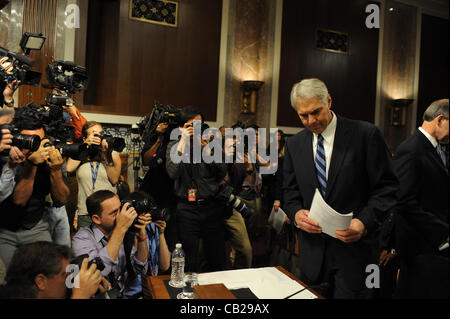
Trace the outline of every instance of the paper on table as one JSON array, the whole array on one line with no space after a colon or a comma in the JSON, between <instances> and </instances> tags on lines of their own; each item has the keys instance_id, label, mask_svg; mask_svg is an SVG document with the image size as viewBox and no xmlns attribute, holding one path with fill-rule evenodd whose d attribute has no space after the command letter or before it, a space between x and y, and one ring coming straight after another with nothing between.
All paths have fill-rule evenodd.
<instances>
[{"instance_id":1,"label":"paper on table","mask_svg":"<svg viewBox=\"0 0 450 319\"><path fill-rule=\"evenodd\" d=\"M304 288L304 287L281 272L274 267L265 267L261 268L257 268L233 270L199 274L199 285L222 283L229 289L248 288L260 299L282 299ZM308 299L318 298L315 295L306 290L296 296L291 298Z\"/></svg>"},{"instance_id":2,"label":"paper on table","mask_svg":"<svg viewBox=\"0 0 450 319\"><path fill-rule=\"evenodd\" d=\"M335 231L338 230L344 230L349 228L351 220L353 217L353 212L346 214L341 214L336 211L327 204L324 200L318 189L316 189L308 217L313 219L317 221L319 225L322 229L322 232L336 238Z\"/></svg>"},{"instance_id":3,"label":"paper on table","mask_svg":"<svg viewBox=\"0 0 450 319\"><path fill-rule=\"evenodd\" d=\"M281 231L284 223L284 221L287 216L281 208L280 207L276 213L273 207L270 215L268 221L277 233L278 235Z\"/></svg>"}]
</instances>

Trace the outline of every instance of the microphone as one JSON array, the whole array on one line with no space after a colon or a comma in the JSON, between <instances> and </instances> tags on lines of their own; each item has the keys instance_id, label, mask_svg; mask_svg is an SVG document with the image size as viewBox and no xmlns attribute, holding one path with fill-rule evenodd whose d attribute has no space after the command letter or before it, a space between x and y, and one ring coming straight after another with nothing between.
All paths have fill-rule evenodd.
<instances>
[{"instance_id":1,"label":"microphone","mask_svg":"<svg viewBox=\"0 0 450 319\"><path fill-rule=\"evenodd\" d=\"M35 61L27 56L16 53L10 52L10 55L20 62L29 66L33 66L35 65Z\"/></svg>"},{"instance_id":2,"label":"microphone","mask_svg":"<svg viewBox=\"0 0 450 319\"><path fill-rule=\"evenodd\" d=\"M329 287L329 283L328 282L324 282L318 285L311 285L307 286L296 292L282 299L288 299L300 293L309 288L318 287L316 288L327 289Z\"/></svg>"}]
</instances>

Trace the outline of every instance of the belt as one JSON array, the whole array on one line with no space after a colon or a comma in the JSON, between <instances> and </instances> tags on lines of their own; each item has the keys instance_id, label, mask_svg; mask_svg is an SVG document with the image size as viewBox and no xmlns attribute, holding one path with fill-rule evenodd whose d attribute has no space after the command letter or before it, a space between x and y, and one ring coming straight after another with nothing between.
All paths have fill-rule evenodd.
<instances>
[{"instance_id":1,"label":"belt","mask_svg":"<svg viewBox=\"0 0 450 319\"><path fill-rule=\"evenodd\" d=\"M197 206L203 206L208 205L212 203L213 203L213 199L197 199L197 200L193 202L183 198L182 200L181 198L179 202L190 205Z\"/></svg>"}]
</instances>

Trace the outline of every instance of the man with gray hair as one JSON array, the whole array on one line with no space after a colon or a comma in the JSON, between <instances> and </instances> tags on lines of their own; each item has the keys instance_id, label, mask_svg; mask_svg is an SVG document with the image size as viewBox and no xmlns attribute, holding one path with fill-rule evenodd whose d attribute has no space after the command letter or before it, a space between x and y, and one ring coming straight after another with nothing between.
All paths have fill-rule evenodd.
<instances>
[{"instance_id":1,"label":"man with gray hair","mask_svg":"<svg viewBox=\"0 0 450 319\"><path fill-rule=\"evenodd\" d=\"M395 223L400 261L400 273L398 285L397 297L406 298L449 298L449 270L448 250L449 228L449 205L448 194L449 190L448 159L441 148L440 142L448 141L449 131L449 99L442 99L434 102L428 107L423 116L423 124L397 148L394 158L395 167L400 182L398 211L395 215Z\"/></svg>"},{"instance_id":2,"label":"man with gray hair","mask_svg":"<svg viewBox=\"0 0 450 319\"><path fill-rule=\"evenodd\" d=\"M323 82L317 79L306 79L294 85L291 94L291 103L306 129L287 140L284 163L284 188L285 211L298 230L299 253L301 273L300 279L308 285L313 285L324 297L341 298L373 298L373 291L366 286L366 267L376 262L375 244L378 239L378 232L380 225L395 205L398 182L395 176L391 155L381 132L375 125L365 122L346 119L337 115L331 110L332 100L327 88ZM354 213L348 230L338 230L331 236L324 233L317 221L309 217L309 213L316 188L330 206L341 214Z\"/></svg>"}]
</instances>

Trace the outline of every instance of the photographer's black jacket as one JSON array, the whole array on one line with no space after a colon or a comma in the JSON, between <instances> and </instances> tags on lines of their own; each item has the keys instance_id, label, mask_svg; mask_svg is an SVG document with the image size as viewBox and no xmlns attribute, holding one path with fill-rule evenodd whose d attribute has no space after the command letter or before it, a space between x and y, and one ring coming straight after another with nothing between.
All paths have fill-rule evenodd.
<instances>
[{"instance_id":1,"label":"photographer's black jacket","mask_svg":"<svg viewBox=\"0 0 450 319\"><path fill-rule=\"evenodd\" d=\"M174 190L177 197L183 201L188 201L188 189L193 188L197 189L197 199L210 200L214 199L217 195L220 189L220 186L224 179L227 173L227 164L223 163L214 163L208 164L203 162L198 164L186 163L181 162L177 164L173 162L170 156L171 147L177 147L178 141L173 141L168 144L166 158L166 167L168 175L174 180Z\"/></svg>"},{"instance_id":2,"label":"photographer's black jacket","mask_svg":"<svg viewBox=\"0 0 450 319\"><path fill-rule=\"evenodd\" d=\"M169 139L169 135L166 134L154 157L149 161L149 170L145 176L140 189L151 195L160 207L171 207L176 205L176 197L174 194L174 183L167 173L166 166L166 150ZM143 160L144 154L155 144L158 136L157 135L148 142L144 144L141 154Z\"/></svg>"}]
</instances>

